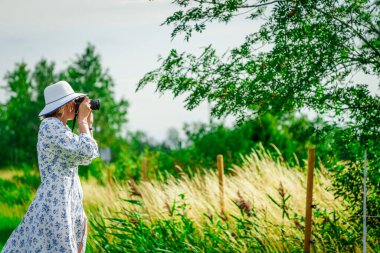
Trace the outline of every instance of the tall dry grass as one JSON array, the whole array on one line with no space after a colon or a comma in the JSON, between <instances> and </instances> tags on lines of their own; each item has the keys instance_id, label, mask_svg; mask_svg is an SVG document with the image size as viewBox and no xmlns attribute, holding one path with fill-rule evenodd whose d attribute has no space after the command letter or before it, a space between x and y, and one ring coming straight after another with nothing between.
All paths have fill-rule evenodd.
<instances>
[{"instance_id":1,"label":"tall dry grass","mask_svg":"<svg viewBox=\"0 0 380 253\"><path fill-rule=\"evenodd\" d=\"M219 197L219 186L215 157L215 168L200 174L195 174L190 177L184 174L178 179L172 177L168 179L166 183L158 181L144 181L138 184L132 181L125 184L116 183L100 186L94 178L82 181L86 214L94 213L98 216L128 219L125 210L132 210L147 214L147 218L152 221L170 219L174 200L177 206L185 203L186 216L193 221L200 236L205 232L205 223L212 219L218 219L224 222L215 224L228 224L228 228L215 228L215 236L222 236L221 240L236 245L240 252L249 252L249 240L241 240L233 234L240 229L236 226L249 225L244 230L253 228L259 231L253 233L256 239L263 242L263 248L261 252L295 252L302 247L304 232L302 217L305 212L306 182L306 168L297 167L293 168L284 163L282 158L275 159L262 148L252 152L250 156L246 156L242 165L229 168L233 172L225 177L225 214L220 214ZM361 234L356 228L352 230L349 224L339 217L346 217L350 214L344 209L345 203L340 199L335 199L333 193L327 189L332 186L326 169L318 167L315 171L314 186L314 198L313 203L317 205L320 211L318 217L314 217L315 224L313 236L319 240L314 249L321 253L327 244L330 249L344 248L341 244L351 240L350 245L354 245L350 252L361 252L360 238L354 239ZM15 206L11 208L3 205L1 209L4 217L22 217L27 206ZM96 233L91 226L88 240L90 252L102 252L101 247L91 237ZM1 173L1 178L12 178L16 171L7 171ZM368 239L378 249L377 237ZM298 244L292 250L288 247L293 244ZM141 201L141 206L130 202ZM368 252L376 252L376 250L369 248ZM330 231L338 233L329 235ZM334 211L333 216L328 213ZM325 229L323 224L328 224ZM287 241L290 237L291 243Z\"/></svg>"},{"instance_id":2,"label":"tall dry grass","mask_svg":"<svg viewBox=\"0 0 380 253\"><path fill-rule=\"evenodd\" d=\"M185 174L179 179L172 177L165 183L158 181L144 181L138 184L131 181L127 184L122 185L116 182L112 185L102 186L98 185L95 180L81 182L84 193L84 202L87 207L100 208L105 214L121 210L121 207L128 208L137 208L132 204L121 199L131 199L140 200L152 217L161 217L167 215L167 203L171 204L180 194L185 194L185 199L190 209L187 215L196 219L208 212L219 212L219 191L217 169L190 177ZM243 166L235 166L231 169L235 172L225 177L225 204L226 212L237 215L240 213L233 201L239 200L239 195L259 213L271 219L275 220L282 216L282 210L278 208L273 208L273 204L268 195L275 199L279 198L279 190L291 196L288 202L289 207L292 211L303 214L305 210L306 184L306 168L290 168L280 159L276 161L263 150L259 150L244 158ZM314 188L314 203L320 208L341 210L343 201L334 198L333 192L327 190L331 185L324 168L316 169Z\"/></svg>"},{"instance_id":3,"label":"tall dry grass","mask_svg":"<svg viewBox=\"0 0 380 253\"><path fill-rule=\"evenodd\" d=\"M249 217L254 211L254 224L260 231L257 236L270 244L268 252L291 252L284 240L285 233L292 236L297 244L302 245L304 233L303 223L300 217L305 215L306 193L306 168L290 168L281 157L275 160L269 153L263 149L252 152L250 156L245 157L242 166L233 166L231 175L225 176L225 214L220 214L218 177L216 166L214 170L208 171L202 174L196 174L191 177L184 175L179 179L172 177L165 183L158 181L142 182L138 184L131 181L126 184L115 183L104 187L97 185L95 181L83 182L84 198L85 205L88 210L94 210L103 217L120 217L125 219L125 210L134 210L146 213L151 221L162 219L170 219L173 202L186 203L186 216L193 220L202 235L202 225L207 218L219 216L229 222L232 230L236 224L236 220L227 217L241 217L243 211ZM325 168L317 168L315 172L313 198L313 202L320 210L333 211L339 216L344 213L344 201L335 198L332 192L327 190L332 186ZM320 244L314 246L316 250L321 250L324 243L321 235ZM231 244L240 244L234 236L230 236ZM142 206L136 205L124 199L140 201ZM360 245L355 243L355 252L360 252ZM338 224L344 230L347 225L341 223ZM334 240L328 240L328 244L334 243ZM184 194L183 200L177 196Z\"/></svg>"}]
</instances>

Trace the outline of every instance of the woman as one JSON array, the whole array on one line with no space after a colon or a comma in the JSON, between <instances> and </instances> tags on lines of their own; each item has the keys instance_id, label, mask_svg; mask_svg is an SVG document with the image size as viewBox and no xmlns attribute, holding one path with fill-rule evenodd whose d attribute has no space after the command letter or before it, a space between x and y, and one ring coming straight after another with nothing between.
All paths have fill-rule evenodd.
<instances>
[{"instance_id":1,"label":"woman","mask_svg":"<svg viewBox=\"0 0 380 253\"><path fill-rule=\"evenodd\" d=\"M41 178L41 182L34 199L18 227L14 230L3 248L1 253L20 252L59 252L80 253L85 252L87 235L87 219L83 207L83 195L78 174L78 165L87 165L99 155L97 142L93 139L92 130L93 117L88 98L84 93L75 93L69 84L63 80L44 88L45 106L39 115L43 119L39 127L37 148L39 169ZM75 98L85 96L84 101L80 104L77 119L80 135L74 134L66 124L68 120L73 120L75 112Z\"/></svg>"}]
</instances>

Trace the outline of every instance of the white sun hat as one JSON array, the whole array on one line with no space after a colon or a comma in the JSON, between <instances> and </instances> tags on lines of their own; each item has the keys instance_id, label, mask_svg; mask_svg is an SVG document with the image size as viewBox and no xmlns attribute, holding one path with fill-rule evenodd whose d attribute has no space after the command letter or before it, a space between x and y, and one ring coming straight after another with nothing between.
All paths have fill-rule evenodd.
<instances>
[{"instance_id":1,"label":"white sun hat","mask_svg":"<svg viewBox=\"0 0 380 253\"><path fill-rule=\"evenodd\" d=\"M88 94L74 92L74 91L68 82L64 81L60 81L58 82L50 85L45 88L44 93L45 102L45 106L38 116L40 117L48 114L52 112L74 99L82 96L86 96Z\"/></svg>"}]
</instances>

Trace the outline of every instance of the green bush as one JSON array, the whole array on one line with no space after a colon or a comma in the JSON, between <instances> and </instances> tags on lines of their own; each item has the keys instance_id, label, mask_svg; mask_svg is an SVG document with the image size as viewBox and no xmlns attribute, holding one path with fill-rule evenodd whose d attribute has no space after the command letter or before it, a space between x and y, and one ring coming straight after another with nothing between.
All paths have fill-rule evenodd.
<instances>
[{"instance_id":1,"label":"green bush","mask_svg":"<svg viewBox=\"0 0 380 253\"><path fill-rule=\"evenodd\" d=\"M241 164L241 157L251 153L252 149L256 149L262 146L271 153L272 157L285 160L291 167L304 166L304 163L307 158L307 148L313 144L317 146L317 164L320 160L325 164L333 164L337 159L333 156L332 141L329 135L323 135L319 134L318 130L321 126L328 126L319 119L312 121L308 120L306 116L297 117L293 114L288 114L277 117L267 114L259 118L254 119L233 127L226 127L221 124L201 124L185 125L184 128L186 134L185 147L170 148L164 145L150 148L150 159L157 172L166 172L176 176L182 172L189 174L197 172L199 168L210 169L215 168L216 164L216 156L220 154L224 155L224 161L227 174L230 167L234 164Z\"/></svg>"}]
</instances>

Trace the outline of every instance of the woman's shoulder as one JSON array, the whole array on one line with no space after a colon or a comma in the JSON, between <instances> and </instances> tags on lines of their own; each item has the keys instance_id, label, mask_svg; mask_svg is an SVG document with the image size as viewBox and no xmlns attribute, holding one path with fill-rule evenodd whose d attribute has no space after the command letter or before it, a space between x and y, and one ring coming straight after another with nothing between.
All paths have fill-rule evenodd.
<instances>
[{"instance_id":1,"label":"woman's shoulder","mask_svg":"<svg viewBox=\"0 0 380 253\"><path fill-rule=\"evenodd\" d=\"M46 118L45 118L41 121L40 126L40 127L42 126L51 125L55 125L59 122L56 121L60 120L54 117L48 117Z\"/></svg>"},{"instance_id":2,"label":"woman's shoulder","mask_svg":"<svg viewBox=\"0 0 380 253\"><path fill-rule=\"evenodd\" d=\"M54 117L47 117L49 118L45 118L41 121L39 131L47 132L56 131L60 129L64 126L63 124L58 118Z\"/></svg>"}]
</instances>

